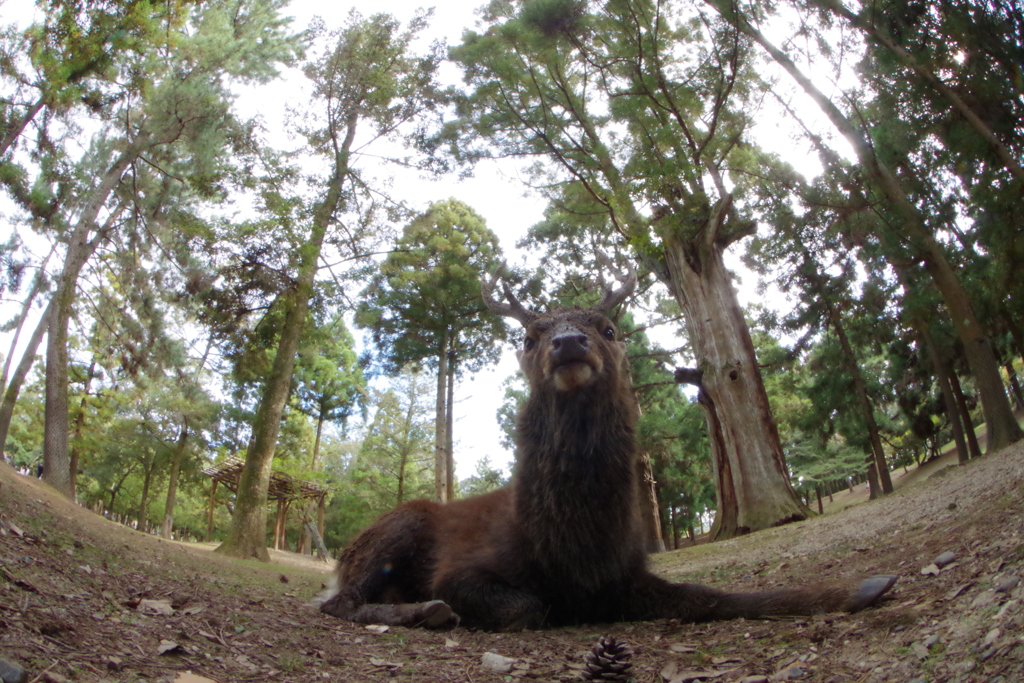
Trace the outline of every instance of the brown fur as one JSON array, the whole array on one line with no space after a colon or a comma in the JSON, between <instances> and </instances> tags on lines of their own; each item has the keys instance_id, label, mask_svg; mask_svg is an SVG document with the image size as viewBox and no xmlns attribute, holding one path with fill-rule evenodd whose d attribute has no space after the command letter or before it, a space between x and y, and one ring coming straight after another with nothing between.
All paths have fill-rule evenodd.
<instances>
[{"instance_id":1,"label":"brown fur","mask_svg":"<svg viewBox=\"0 0 1024 683\"><path fill-rule=\"evenodd\" d=\"M513 482L508 488L442 505L426 501L409 502L388 513L363 532L343 553L336 570L337 587L321 605L321 611L356 622L440 626L458 623L498 630L592 622L670 618L693 621L859 609L874 601L892 585L896 577L876 577L860 584L756 594L730 594L699 584L670 584L648 572L638 512L634 462L637 409L622 344L602 308L562 310L547 314L527 313L513 300L514 315L506 305L501 312L518 318L528 329L519 362L530 384L530 394L519 416L516 438L518 461Z\"/></svg>"}]
</instances>

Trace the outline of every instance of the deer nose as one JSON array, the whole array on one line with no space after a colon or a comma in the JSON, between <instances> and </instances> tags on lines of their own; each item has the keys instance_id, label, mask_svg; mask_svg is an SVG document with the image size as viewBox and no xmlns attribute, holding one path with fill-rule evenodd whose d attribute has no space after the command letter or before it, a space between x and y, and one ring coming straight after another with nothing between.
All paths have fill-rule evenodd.
<instances>
[{"instance_id":1,"label":"deer nose","mask_svg":"<svg viewBox=\"0 0 1024 683\"><path fill-rule=\"evenodd\" d=\"M589 341L587 335L578 333L572 334L569 333L556 336L552 340L552 354L556 362L569 362L581 359L585 357L589 350Z\"/></svg>"}]
</instances>

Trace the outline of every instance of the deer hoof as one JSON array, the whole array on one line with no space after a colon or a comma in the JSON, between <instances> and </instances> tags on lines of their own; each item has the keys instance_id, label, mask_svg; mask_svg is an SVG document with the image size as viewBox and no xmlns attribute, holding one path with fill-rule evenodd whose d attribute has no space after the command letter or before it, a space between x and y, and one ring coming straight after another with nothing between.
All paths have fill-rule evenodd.
<instances>
[{"instance_id":1,"label":"deer hoof","mask_svg":"<svg viewBox=\"0 0 1024 683\"><path fill-rule=\"evenodd\" d=\"M458 625L460 619L444 601L440 600L435 600L423 603L420 613L421 620L419 625L428 628L438 628L449 626L453 627Z\"/></svg>"},{"instance_id":2,"label":"deer hoof","mask_svg":"<svg viewBox=\"0 0 1024 683\"><path fill-rule=\"evenodd\" d=\"M894 585L898 579L898 575L877 575L863 580L856 591L852 596L848 612L857 612L873 604Z\"/></svg>"}]
</instances>

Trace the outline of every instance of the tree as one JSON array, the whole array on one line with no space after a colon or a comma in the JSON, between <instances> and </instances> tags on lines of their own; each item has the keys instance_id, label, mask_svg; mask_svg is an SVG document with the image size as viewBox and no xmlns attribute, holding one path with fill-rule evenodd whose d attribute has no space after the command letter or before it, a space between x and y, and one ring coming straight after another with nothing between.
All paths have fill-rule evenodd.
<instances>
[{"instance_id":1,"label":"tree","mask_svg":"<svg viewBox=\"0 0 1024 683\"><path fill-rule=\"evenodd\" d=\"M486 31L469 33L452 54L462 66L471 91L461 106L463 131L483 137L490 150L463 136L456 142L460 154L542 156L552 163L537 171L560 207L568 215L587 216L630 246L637 258L666 284L685 315L688 337L698 365L691 377L699 379L715 465L718 510L713 535L718 539L807 517L808 511L793 493L750 337L722 256L728 247L753 232L755 225L740 196L729 191L728 169L745 166L746 132L750 119L741 107L752 106L755 88L747 57L748 41L725 23L703 14L699 5L680 1L670 5L642 0L616 0L591 13L584 2L493 3L484 15Z\"/></svg>"},{"instance_id":2,"label":"tree","mask_svg":"<svg viewBox=\"0 0 1024 683\"><path fill-rule=\"evenodd\" d=\"M891 146L876 145L861 124L845 113L802 72L791 57L777 47L751 22L750 15L737 4L720 0L707 1L738 30L758 43L794 80L821 110L835 128L852 146L860 165L874 188L886 199L886 208L892 213L887 222L896 229L882 237L910 246L939 291L963 346L980 394L988 428L990 450L1000 449L1024 437L1024 433L1013 415L989 338L955 267L934 229L907 190L904 182L883 155L892 155L902 169L914 167L900 150Z\"/></svg>"},{"instance_id":3,"label":"tree","mask_svg":"<svg viewBox=\"0 0 1024 683\"><path fill-rule=\"evenodd\" d=\"M428 390L423 375L406 369L395 378L390 389L375 394L376 413L364 437L356 464L351 475L354 483L368 488L373 494L372 508L380 512L394 507L405 501L430 495L432 464Z\"/></svg>"},{"instance_id":4,"label":"tree","mask_svg":"<svg viewBox=\"0 0 1024 683\"><path fill-rule=\"evenodd\" d=\"M309 465L311 470L317 470L319 450L325 422L340 423L343 433L345 426L357 407L365 405L366 383L359 360L354 350L354 341L341 316L337 314L329 323L308 331L306 344L300 349L297 363L295 396L300 410L316 421L316 435Z\"/></svg>"},{"instance_id":5,"label":"tree","mask_svg":"<svg viewBox=\"0 0 1024 683\"><path fill-rule=\"evenodd\" d=\"M162 35L163 45L154 45L139 62L122 65L126 72L145 74L121 105L112 109L106 130L97 137L80 170L83 174L92 174L69 205L77 208L69 229L60 237L67 246L52 298L47 339L47 387L44 479L64 494L73 498L69 468L67 375L68 359L68 327L80 273L97 248L117 229L136 184L122 185L122 178L131 167L140 176L148 176L153 169L160 169L160 175L181 166L181 175L165 177L178 192L208 189L207 183L221 171L222 155L228 149L235 123L228 110L228 79L265 81L275 74L276 63L289 57L295 43L283 30L284 20L277 15L281 3L277 0L243 0L201 7L191 16L188 28L170 24ZM151 196L134 198L151 212L160 210L147 200L165 199L166 184L157 183ZM144 159L145 167L136 167Z\"/></svg>"},{"instance_id":6,"label":"tree","mask_svg":"<svg viewBox=\"0 0 1024 683\"><path fill-rule=\"evenodd\" d=\"M347 260L363 257L372 233L370 212L359 216L359 197L371 194L358 172L357 153L371 141L415 134L439 100L434 80L440 58L436 49L421 57L412 55L410 45L425 25L425 16L415 16L405 32L394 17L379 14L367 19L352 11L346 26L330 37L334 42L320 57L307 63L304 70L313 87L312 105L306 108L302 129L313 154L327 161L328 177L316 180L321 195L297 224L308 228L304 239L295 238L286 288L277 295L275 303L281 317L272 365L264 379L229 534L218 550L234 556L268 559L265 544L266 501L276 441L293 379L293 370L325 243L338 244ZM275 198L265 209L272 216L277 211L291 212L295 203L286 200L281 207ZM357 131L366 126L368 140L357 146ZM345 212L357 216L352 226L340 219Z\"/></svg>"},{"instance_id":7,"label":"tree","mask_svg":"<svg viewBox=\"0 0 1024 683\"><path fill-rule=\"evenodd\" d=\"M465 204L454 199L434 204L410 223L363 294L364 299L357 311L356 323L371 329L375 344L382 350L387 368L394 370L410 363L427 362L437 370L435 437L435 497L442 502L453 495L453 457L447 445L453 437L448 426L453 407L450 395L454 387L455 363L462 371L472 371L497 358L500 340L506 337L504 322L484 307L481 296L480 278L493 268L501 257L497 237L486 227L483 219Z\"/></svg>"}]
</instances>

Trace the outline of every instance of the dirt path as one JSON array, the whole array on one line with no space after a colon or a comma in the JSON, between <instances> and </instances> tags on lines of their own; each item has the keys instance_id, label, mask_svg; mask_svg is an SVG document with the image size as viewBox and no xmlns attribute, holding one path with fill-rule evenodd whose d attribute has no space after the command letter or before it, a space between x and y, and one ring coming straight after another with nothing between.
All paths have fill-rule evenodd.
<instances>
[{"instance_id":1,"label":"dirt path","mask_svg":"<svg viewBox=\"0 0 1024 683\"><path fill-rule=\"evenodd\" d=\"M958 467L937 468L927 479L905 481L894 495L812 520L725 542L654 556L652 565L668 577L753 590L884 572L900 573L900 582L884 605L856 615L824 615L804 620L738 621L696 625L664 621L497 634L459 629L441 632L392 628L382 632L328 618L304 606L318 591L326 572L321 563L276 552L274 565L229 560L200 547L162 541L109 522L63 500L41 484L0 465L0 661L23 668L31 681L185 681L185 671L217 681L421 681L576 680L585 654L600 634L612 634L632 644L634 678L644 682L791 680L831 682L1024 681L1024 587L1012 581L1024 571L1024 446ZM516 660L506 675L483 668L482 656L490 651ZM955 562L933 575L920 572L946 550L955 554Z\"/></svg>"}]
</instances>

